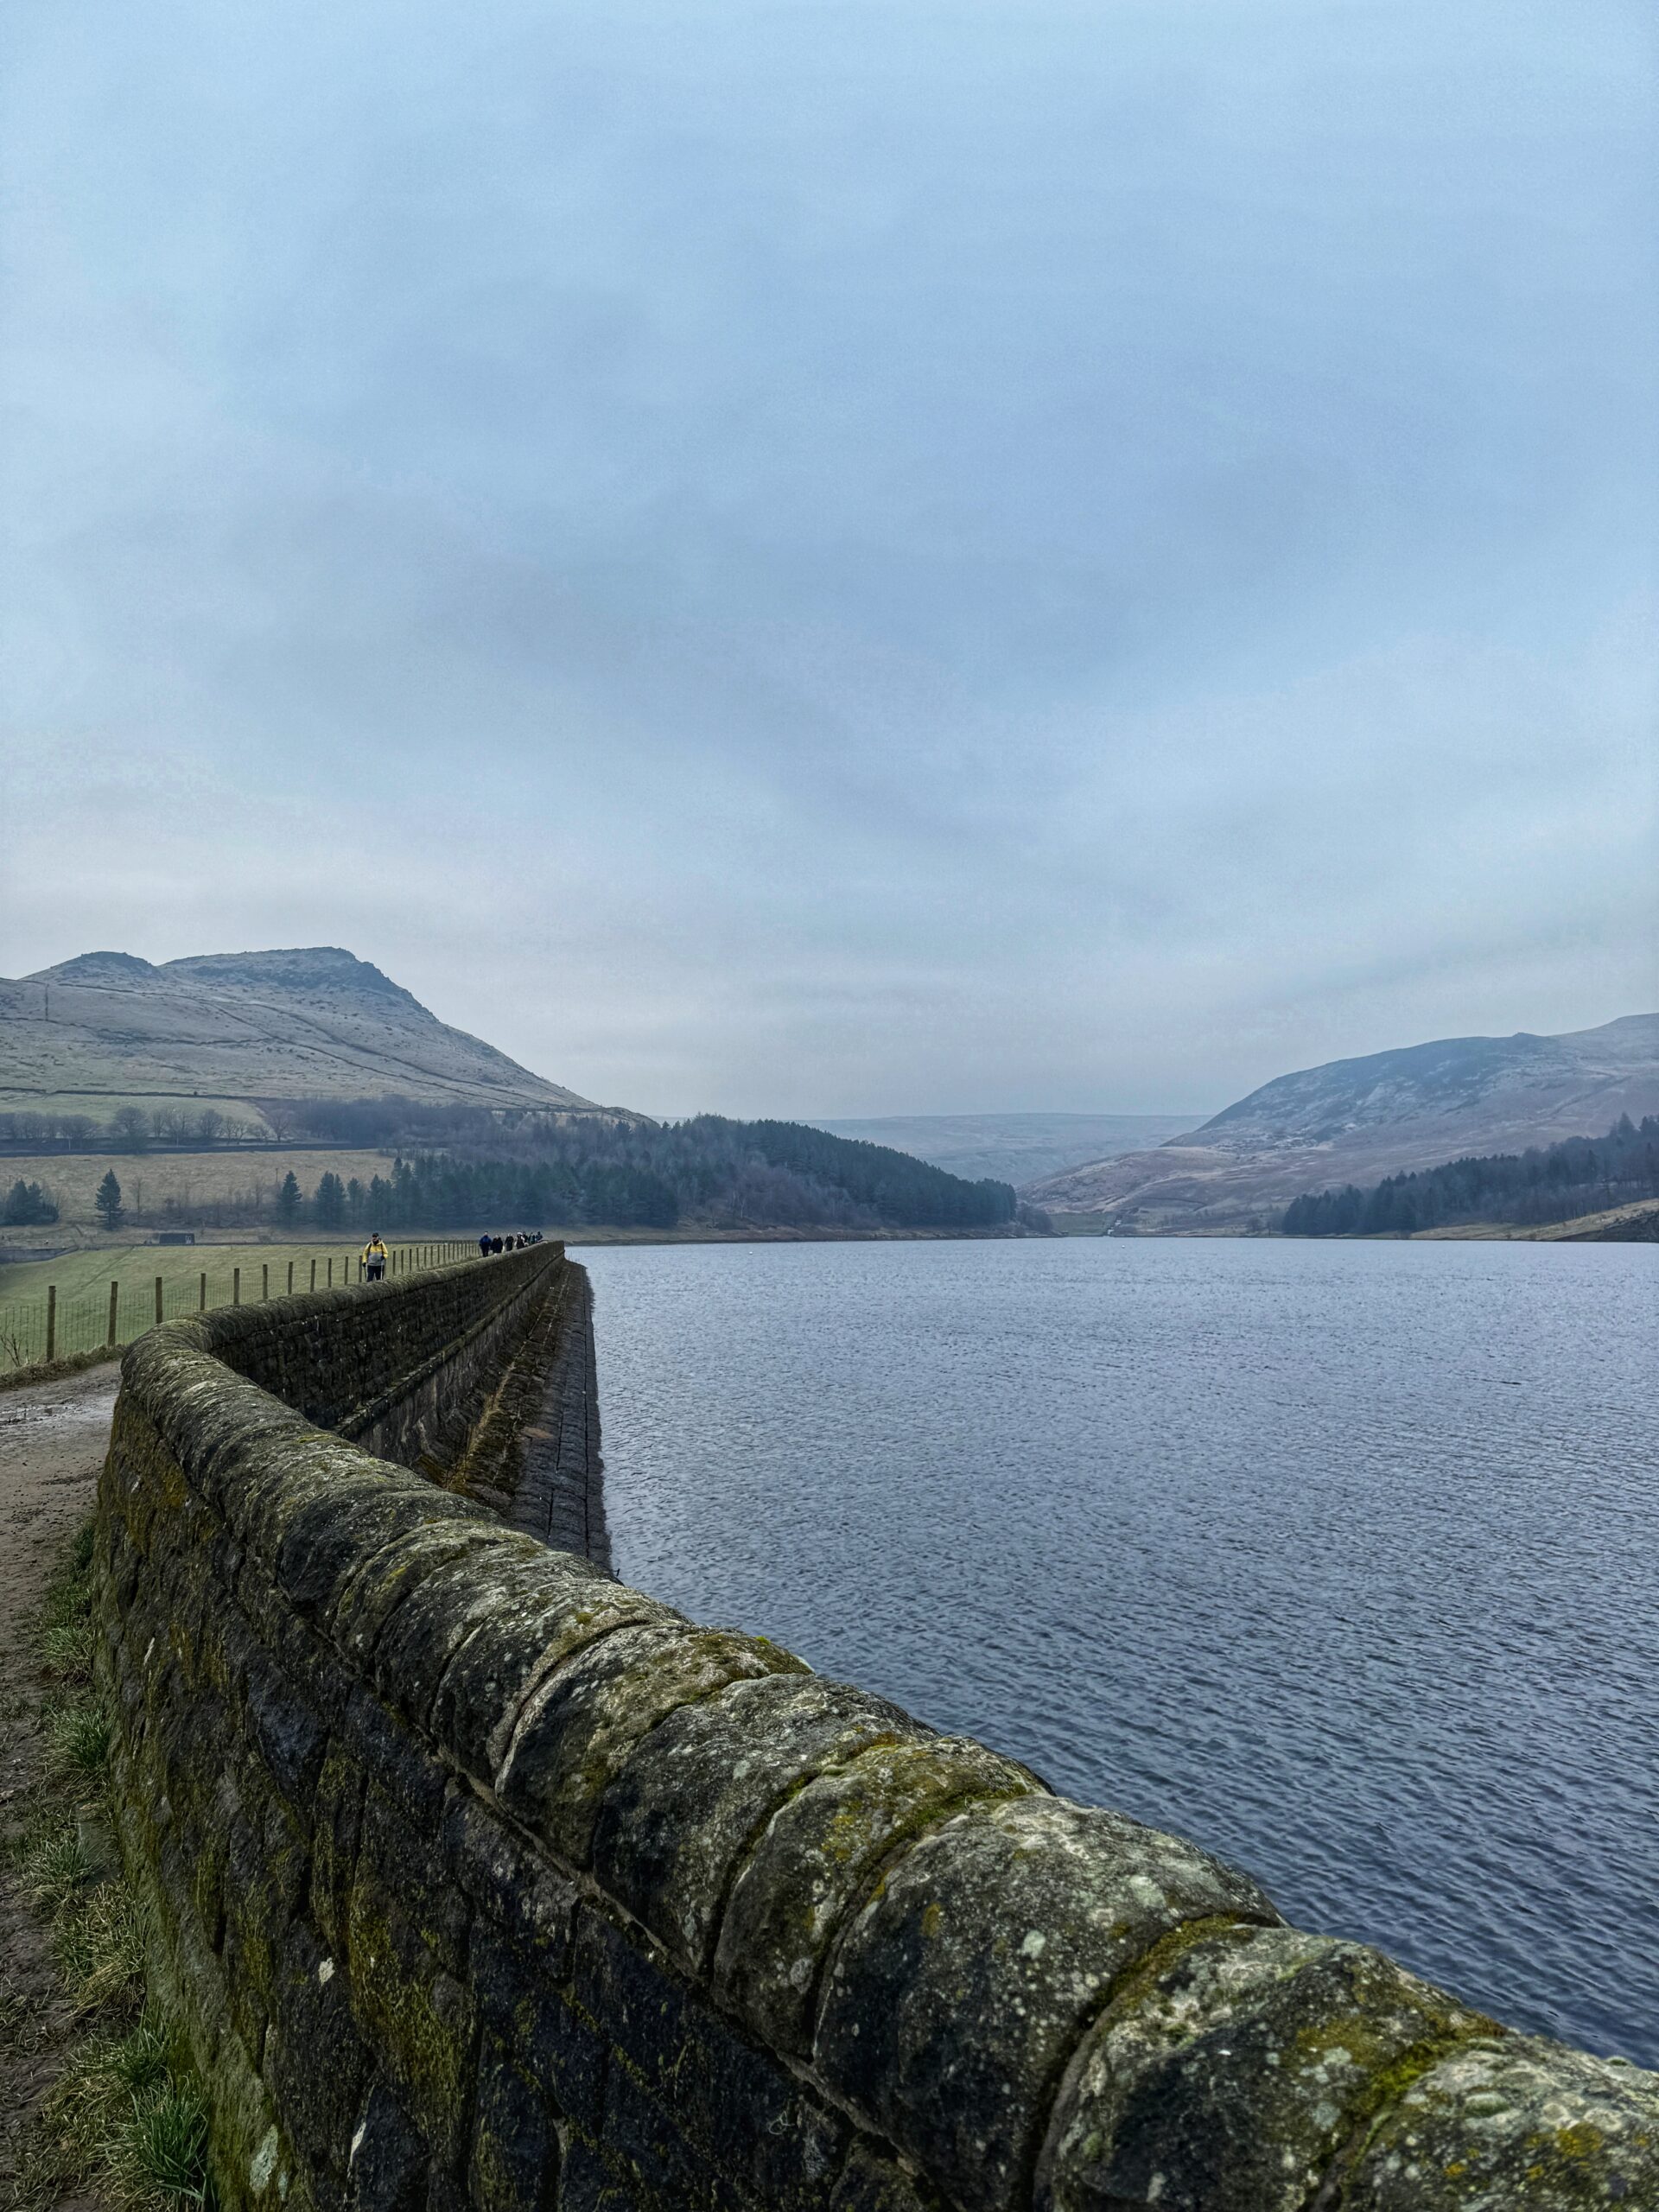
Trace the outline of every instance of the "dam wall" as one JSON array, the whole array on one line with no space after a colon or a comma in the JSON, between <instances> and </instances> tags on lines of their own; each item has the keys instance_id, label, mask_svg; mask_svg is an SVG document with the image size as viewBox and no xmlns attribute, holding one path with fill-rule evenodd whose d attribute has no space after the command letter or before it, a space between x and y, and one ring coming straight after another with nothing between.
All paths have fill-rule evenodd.
<instances>
[{"instance_id":1,"label":"dam wall","mask_svg":"<svg viewBox=\"0 0 1659 2212\"><path fill-rule=\"evenodd\" d=\"M1369 1949L1288 1928L1255 1883L1187 1841L1058 1797L1022 1765L812 1672L764 1637L702 1627L607 1574L591 1511L598 1445L586 1279L550 1247L433 1276L167 1325L128 1351L98 1511L99 1672L114 1715L114 1790L124 1859L151 1911L154 1972L185 2026L213 2104L212 2165L224 2205L368 2212L1488 2212L1659 2205L1659 2081L1504 2029Z\"/></svg>"}]
</instances>

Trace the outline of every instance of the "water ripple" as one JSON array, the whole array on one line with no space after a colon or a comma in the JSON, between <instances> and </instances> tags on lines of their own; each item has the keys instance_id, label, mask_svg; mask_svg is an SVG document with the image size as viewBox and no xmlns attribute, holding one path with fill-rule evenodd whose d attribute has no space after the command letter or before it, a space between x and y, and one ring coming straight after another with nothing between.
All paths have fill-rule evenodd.
<instances>
[{"instance_id":1,"label":"water ripple","mask_svg":"<svg viewBox=\"0 0 1659 2212\"><path fill-rule=\"evenodd\" d=\"M1192 1834L1261 1877L1291 1919L1374 1942L1515 2023L1659 2064L1659 1467L1651 1373L1659 1271L1648 1248L1074 1241L1059 1243L593 1249L609 1506L620 1573L693 1614L771 1633L818 1666L1026 1758L1059 1788Z\"/></svg>"}]
</instances>

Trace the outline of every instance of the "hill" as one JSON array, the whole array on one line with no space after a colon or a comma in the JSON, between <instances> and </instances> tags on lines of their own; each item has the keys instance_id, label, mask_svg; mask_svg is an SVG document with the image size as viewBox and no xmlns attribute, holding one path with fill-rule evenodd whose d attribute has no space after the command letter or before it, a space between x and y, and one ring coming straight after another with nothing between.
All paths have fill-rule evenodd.
<instances>
[{"instance_id":1,"label":"hill","mask_svg":"<svg viewBox=\"0 0 1659 2212\"><path fill-rule=\"evenodd\" d=\"M1362 1186L1471 1154L1525 1150L1659 1111L1659 1014L1644 1014L1564 1035L1443 1039L1325 1065L1275 1078L1202 1124L1155 1148L1105 1159L1027 1184L1020 1196L1054 1214L1114 1217L1126 1230L1159 1233L1229 1233L1275 1226L1287 1205L1304 1192L1350 1183Z\"/></svg>"},{"instance_id":2,"label":"hill","mask_svg":"<svg viewBox=\"0 0 1659 2212\"><path fill-rule=\"evenodd\" d=\"M1122 1115L1050 1113L1007 1114L893 1116L869 1119L817 1119L812 1125L838 1136L892 1147L970 1179L990 1179L1024 1185L1078 1165L1153 1147L1193 1125L1192 1114Z\"/></svg>"},{"instance_id":3,"label":"hill","mask_svg":"<svg viewBox=\"0 0 1659 2212\"><path fill-rule=\"evenodd\" d=\"M495 1048L442 1022L377 968L336 947L188 957L157 966L123 952L88 953L16 981L0 980L0 1108L72 1103L94 1114L114 1103L365 1097L392 1092L427 1103L588 1109L593 1103L523 1068Z\"/></svg>"},{"instance_id":4,"label":"hill","mask_svg":"<svg viewBox=\"0 0 1659 2212\"><path fill-rule=\"evenodd\" d=\"M1446 1228L1497 1224L1507 1227L1564 1224L1659 1199L1659 1116L1645 1119L1638 1127L1624 1116L1603 1136L1574 1138L1524 1152L1465 1156L1435 1166L1386 1178L1367 1191L1352 1185L1297 1197L1287 1209L1281 1225L1287 1236L1406 1236Z\"/></svg>"}]
</instances>

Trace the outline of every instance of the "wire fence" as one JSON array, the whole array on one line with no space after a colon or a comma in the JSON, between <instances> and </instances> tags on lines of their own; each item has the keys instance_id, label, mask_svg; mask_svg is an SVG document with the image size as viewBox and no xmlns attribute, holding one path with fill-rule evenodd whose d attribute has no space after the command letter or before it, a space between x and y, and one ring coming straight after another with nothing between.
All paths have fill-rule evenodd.
<instances>
[{"instance_id":1,"label":"wire fence","mask_svg":"<svg viewBox=\"0 0 1659 2212\"><path fill-rule=\"evenodd\" d=\"M360 1250L308 1251L296 1256L214 1247L212 1265L188 1268L175 1263L153 1276L120 1278L61 1297L54 1283L35 1298L0 1300L0 1371L124 1345L158 1323L209 1310L361 1282L367 1273ZM387 1278L478 1259L478 1242L450 1239L388 1245Z\"/></svg>"}]
</instances>

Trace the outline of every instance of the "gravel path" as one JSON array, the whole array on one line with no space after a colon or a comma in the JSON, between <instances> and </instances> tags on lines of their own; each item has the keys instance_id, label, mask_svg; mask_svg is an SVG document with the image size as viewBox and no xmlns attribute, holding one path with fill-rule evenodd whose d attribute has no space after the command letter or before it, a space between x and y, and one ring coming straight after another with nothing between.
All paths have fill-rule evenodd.
<instances>
[{"instance_id":1,"label":"gravel path","mask_svg":"<svg viewBox=\"0 0 1659 2212\"><path fill-rule=\"evenodd\" d=\"M28 1639L28 1628L67 1539L91 1512L119 1377L112 1364L0 1396L0 1827L10 1828L40 1768L42 1684ZM9 1868L0 1867L0 2203L14 2200L17 2145L54 2076L71 2020L40 1922L18 1895ZM54 2212L93 2212L95 2199L60 2197Z\"/></svg>"}]
</instances>

